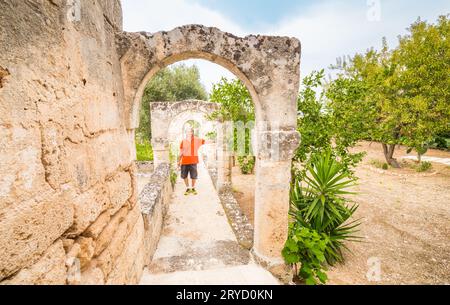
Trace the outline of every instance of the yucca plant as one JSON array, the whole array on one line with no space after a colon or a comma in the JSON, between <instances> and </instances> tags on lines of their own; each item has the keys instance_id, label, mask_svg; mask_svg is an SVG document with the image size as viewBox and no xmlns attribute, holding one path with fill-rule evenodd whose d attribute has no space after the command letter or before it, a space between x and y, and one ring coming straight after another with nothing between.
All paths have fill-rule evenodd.
<instances>
[{"instance_id":1,"label":"yucca plant","mask_svg":"<svg viewBox=\"0 0 450 305\"><path fill-rule=\"evenodd\" d=\"M347 189L355 184L355 180L344 170L344 166L339 164L329 151L315 157L307 169L306 175L302 176L302 181L295 180L291 190L291 209L290 214L295 222L306 228L314 230L320 234L324 233L328 236L330 241L327 246L325 253L326 260L328 264L333 265L338 262L343 262L343 249L348 249L345 244L346 241L360 241L359 237L355 235L360 224L359 220L349 221L359 207L355 204L350 206L342 195L355 194Z\"/></svg>"}]
</instances>

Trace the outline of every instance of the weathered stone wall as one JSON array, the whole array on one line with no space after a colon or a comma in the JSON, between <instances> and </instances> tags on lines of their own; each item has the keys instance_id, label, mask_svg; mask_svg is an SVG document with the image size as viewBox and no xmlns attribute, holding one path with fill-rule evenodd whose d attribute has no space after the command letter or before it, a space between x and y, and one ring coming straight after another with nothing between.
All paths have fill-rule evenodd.
<instances>
[{"instance_id":1,"label":"weathered stone wall","mask_svg":"<svg viewBox=\"0 0 450 305\"><path fill-rule=\"evenodd\" d=\"M147 81L164 66L184 59L201 58L225 66L247 85L255 105L257 123L271 122L270 128L257 128L257 157L256 168L254 253L267 263L268 269L285 268L281 252L287 233L287 220L291 157L298 144L296 105L299 81L300 41L289 37L250 36L240 38L216 29L195 25L182 26L169 32L147 33L123 33L120 0L26 0L0 0L0 283L72 284L85 283L134 283L138 280L158 234L160 213L143 216L137 203L134 131L137 126L140 101ZM155 148L156 161L168 156L163 148ZM262 147L268 138L276 138L279 145ZM218 181L227 175L219 170Z\"/></svg>"},{"instance_id":2,"label":"weathered stone wall","mask_svg":"<svg viewBox=\"0 0 450 305\"><path fill-rule=\"evenodd\" d=\"M139 201L141 208L144 221L145 233L144 237L146 260L144 261L145 265L149 265L158 245L163 225L164 218L167 213L172 192L172 185L170 181L170 165L166 163L158 166L153 173L148 183L144 188L139 197Z\"/></svg>"},{"instance_id":3,"label":"weathered stone wall","mask_svg":"<svg viewBox=\"0 0 450 305\"><path fill-rule=\"evenodd\" d=\"M50 0L2 0L0 4L0 263L0 281L7 284L18 283L38 284L137 283L144 265L144 221L137 203L134 158L131 135L125 127L123 113L123 88L119 58L115 46L115 33L122 30L122 16L120 2L116 0L82 1Z\"/></svg>"}]
</instances>

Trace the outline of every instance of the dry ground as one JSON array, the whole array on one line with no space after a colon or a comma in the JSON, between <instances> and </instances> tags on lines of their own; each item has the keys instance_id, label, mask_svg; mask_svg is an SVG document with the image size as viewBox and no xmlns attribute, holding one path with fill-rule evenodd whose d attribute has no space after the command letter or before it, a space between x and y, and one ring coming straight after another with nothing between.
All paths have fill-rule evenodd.
<instances>
[{"instance_id":1,"label":"dry ground","mask_svg":"<svg viewBox=\"0 0 450 305\"><path fill-rule=\"evenodd\" d=\"M428 172L419 174L410 168L394 169L384 171L371 165L374 160L384 163L381 144L363 142L356 146L355 151L366 151L367 155L355 172L360 179L357 189L358 194L351 198L361 206L355 216L363 220L359 235L365 238L362 243L352 243L348 245L352 252L346 254L346 264L329 269L330 284L450 284L450 168L444 165L433 163L433 168ZM245 213L253 222L254 176L245 176L240 174L238 168L233 168L233 182L235 194ZM369 281L367 276L376 266L380 262L380 281ZM426 156L449 158L450 153L431 150ZM395 154L399 159L407 153L402 147Z\"/></svg>"}]
</instances>

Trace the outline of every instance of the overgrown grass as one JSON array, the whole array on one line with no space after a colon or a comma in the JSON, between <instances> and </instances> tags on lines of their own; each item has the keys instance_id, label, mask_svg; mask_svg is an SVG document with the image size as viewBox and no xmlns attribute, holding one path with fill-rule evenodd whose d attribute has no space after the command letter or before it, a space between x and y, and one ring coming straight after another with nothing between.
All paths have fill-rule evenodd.
<instances>
[{"instance_id":1,"label":"overgrown grass","mask_svg":"<svg viewBox=\"0 0 450 305\"><path fill-rule=\"evenodd\" d=\"M136 147L137 157L137 161L154 161L153 150L150 142L146 140L142 141L136 141Z\"/></svg>"},{"instance_id":2,"label":"overgrown grass","mask_svg":"<svg viewBox=\"0 0 450 305\"><path fill-rule=\"evenodd\" d=\"M419 163L415 166L415 170L418 172L425 172L429 171L432 167L432 164L429 162L425 162L427 161Z\"/></svg>"},{"instance_id":3,"label":"overgrown grass","mask_svg":"<svg viewBox=\"0 0 450 305\"><path fill-rule=\"evenodd\" d=\"M389 165L385 162L382 162L378 160L373 160L369 163L373 166L380 169L387 170L389 169Z\"/></svg>"}]
</instances>

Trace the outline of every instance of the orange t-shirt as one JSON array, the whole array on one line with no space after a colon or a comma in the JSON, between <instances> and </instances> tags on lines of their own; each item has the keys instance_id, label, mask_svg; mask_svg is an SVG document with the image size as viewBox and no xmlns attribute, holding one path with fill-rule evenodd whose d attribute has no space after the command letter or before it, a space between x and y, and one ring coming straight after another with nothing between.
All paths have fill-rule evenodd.
<instances>
[{"instance_id":1,"label":"orange t-shirt","mask_svg":"<svg viewBox=\"0 0 450 305\"><path fill-rule=\"evenodd\" d=\"M189 140L183 140L181 143L180 147L180 151L182 156L181 163L183 165L190 165L197 164L199 163L198 152L199 148L203 145L204 145L206 140L195 137L193 137Z\"/></svg>"}]
</instances>

